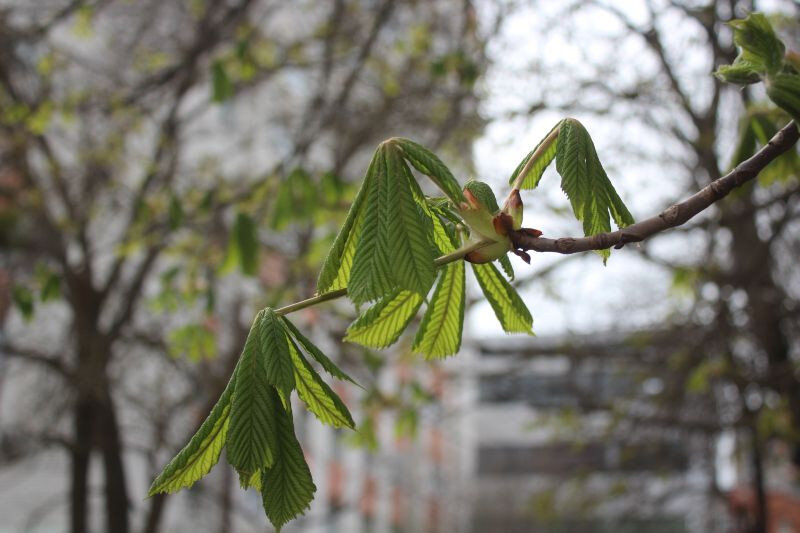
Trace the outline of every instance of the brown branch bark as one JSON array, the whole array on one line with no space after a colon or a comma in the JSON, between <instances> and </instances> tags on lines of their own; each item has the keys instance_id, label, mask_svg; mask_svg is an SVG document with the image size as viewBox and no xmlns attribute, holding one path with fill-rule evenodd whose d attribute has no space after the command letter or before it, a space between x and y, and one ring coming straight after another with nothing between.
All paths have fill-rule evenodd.
<instances>
[{"instance_id":1,"label":"brown branch bark","mask_svg":"<svg viewBox=\"0 0 800 533\"><path fill-rule=\"evenodd\" d=\"M516 249L524 251L550 252L569 254L593 250L600 250L612 247L619 248L628 243L641 241L663 231L683 224L727 195L734 189L755 178L769 163L792 147L800 137L797 126L792 121L777 133L762 149L727 174L714 181L690 197L671 206L659 214L617 231L602 233L593 236L577 238L569 237L555 239L540 237L533 237L523 231L512 231L510 237Z\"/></svg>"}]
</instances>

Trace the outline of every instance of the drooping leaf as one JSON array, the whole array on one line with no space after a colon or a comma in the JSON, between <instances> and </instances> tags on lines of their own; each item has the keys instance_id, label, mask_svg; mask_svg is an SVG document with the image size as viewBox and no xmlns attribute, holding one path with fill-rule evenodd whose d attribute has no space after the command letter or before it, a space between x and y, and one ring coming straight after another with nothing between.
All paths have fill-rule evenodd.
<instances>
[{"instance_id":1,"label":"drooping leaf","mask_svg":"<svg viewBox=\"0 0 800 533\"><path fill-rule=\"evenodd\" d=\"M385 348L396 342L400 335L421 306L423 299L419 294L411 291L396 289L362 314L348 329L344 340L375 348Z\"/></svg>"},{"instance_id":2,"label":"drooping leaf","mask_svg":"<svg viewBox=\"0 0 800 533\"><path fill-rule=\"evenodd\" d=\"M337 428L346 427L353 429L355 425L349 410L334 391L326 384L303 356L299 349L292 339L289 339L289 346L295 370L295 379L297 391L300 398L306 405L311 412L315 414L320 421Z\"/></svg>"},{"instance_id":3,"label":"drooping leaf","mask_svg":"<svg viewBox=\"0 0 800 533\"><path fill-rule=\"evenodd\" d=\"M317 289L320 294L331 291L345 288L349 280L357 245L360 240L363 224L366 213L366 200L374 181L373 177L377 169L378 152L376 153L371 162L364 180L349 211L344 224L336 238L332 247L321 269L317 285Z\"/></svg>"},{"instance_id":4,"label":"drooping leaf","mask_svg":"<svg viewBox=\"0 0 800 533\"><path fill-rule=\"evenodd\" d=\"M518 332L532 334L531 328L533 321L529 311L517 292L502 276L492 263L472 264L473 271L485 296L489 302L504 330L509 333Z\"/></svg>"},{"instance_id":5,"label":"drooping leaf","mask_svg":"<svg viewBox=\"0 0 800 533\"><path fill-rule=\"evenodd\" d=\"M445 164L433 153L421 145L410 140L402 138L394 138L389 141L401 148L404 158L415 168L420 172L428 176L450 200L457 203L465 200L460 186L455 178Z\"/></svg>"},{"instance_id":6,"label":"drooping leaf","mask_svg":"<svg viewBox=\"0 0 800 533\"><path fill-rule=\"evenodd\" d=\"M509 258L507 254L502 256L498 260L507 278L511 281L513 281L515 277L513 267Z\"/></svg>"},{"instance_id":7,"label":"drooping leaf","mask_svg":"<svg viewBox=\"0 0 800 533\"><path fill-rule=\"evenodd\" d=\"M463 328L465 301L465 261L457 261L447 265L441 269L440 279L434 292L414 341L413 350L422 354L429 358L445 357L457 353L460 348Z\"/></svg>"},{"instance_id":8,"label":"drooping leaf","mask_svg":"<svg viewBox=\"0 0 800 533\"><path fill-rule=\"evenodd\" d=\"M275 417L276 409L280 406L275 403L277 396L274 389L266 379L269 354L263 342L262 319L267 310L262 310L256 317L252 325L234 375L234 388L230 416L230 427L226 441L228 462L241 474L248 476L261 469L274 463L277 446L278 426ZM289 358L288 349L284 337L283 348Z\"/></svg>"},{"instance_id":9,"label":"drooping leaf","mask_svg":"<svg viewBox=\"0 0 800 533\"><path fill-rule=\"evenodd\" d=\"M582 222L585 235L590 236L611 230L609 216L614 219L616 225L621 228L633 224L633 218L616 192L600 162L593 143L586 129L576 119L566 119L561 122L557 144L556 167L562 178L561 186L569 199L576 218ZM610 252L606 250L600 250L601 255L606 259Z\"/></svg>"},{"instance_id":10,"label":"drooping leaf","mask_svg":"<svg viewBox=\"0 0 800 533\"><path fill-rule=\"evenodd\" d=\"M316 489L301 447L295 435L291 411L278 407L275 414L278 426L276 459L273 465L263 471L261 486L263 506L267 516L275 528L279 531L283 525L305 511L313 499ZM272 390L272 403L280 407L280 401L276 392Z\"/></svg>"},{"instance_id":11,"label":"drooping leaf","mask_svg":"<svg viewBox=\"0 0 800 533\"><path fill-rule=\"evenodd\" d=\"M264 372L263 378L270 384L283 393L286 399L295 386L294 375L294 370L289 349L288 340L281 318L270 308L266 308L260 314L261 318L258 331L260 347L265 359Z\"/></svg>"},{"instance_id":12,"label":"drooping leaf","mask_svg":"<svg viewBox=\"0 0 800 533\"><path fill-rule=\"evenodd\" d=\"M197 481L206 475L218 461L228 433L230 408L234 387L234 378L232 377L219 399L204 422L185 447L167 464L159 475L153 481L148 492L148 496L152 496L158 493L173 493L181 489L190 487Z\"/></svg>"},{"instance_id":13,"label":"drooping leaf","mask_svg":"<svg viewBox=\"0 0 800 533\"><path fill-rule=\"evenodd\" d=\"M433 243L431 223L413 197L412 185L407 178L409 172L397 147L386 141L380 146L376 155L377 162L374 173L368 179L375 181L370 188L363 228L356 250L348 286L348 295L356 304L377 300L396 288L409 290L421 295L426 295L434 280L435 274L434 264L436 249Z\"/></svg>"},{"instance_id":14,"label":"drooping leaf","mask_svg":"<svg viewBox=\"0 0 800 533\"><path fill-rule=\"evenodd\" d=\"M527 155L519 164L512 174L509 180L510 186L516 181L519 174L525 167L533 156L546 140L549 143L526 173L520 186L521 190L533 189L537 187L544 172L556 155L558 139L551 141L548 139L554 130L560 126L560 121Z\"/></svg>"},{"instance_id":15,"label":"drooping leaf","mask_svg":"<svg viewBox=\"0 0 800 533\"><path fill-rule=\"evenodd\" d=\"M334 377L341 380L346 380L360 387L360 385L348 375L344 372L334 363L315 345L308 339L285 317L281 317L284 325L292 336L302 347L310 355L319 363L322 368Z\"/></svg>"}]
</instances>

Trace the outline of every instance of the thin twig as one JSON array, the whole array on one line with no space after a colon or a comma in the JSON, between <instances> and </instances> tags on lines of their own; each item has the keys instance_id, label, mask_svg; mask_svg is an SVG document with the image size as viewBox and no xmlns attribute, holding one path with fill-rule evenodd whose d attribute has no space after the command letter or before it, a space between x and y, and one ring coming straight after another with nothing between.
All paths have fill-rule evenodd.
<instances>
[{"instance_id":1,"label":"thin twig","mask_svg":"<svg viewBox=\"0 0 800 533\"><path fill-rule=\"evenodd\" d=\"M516 249L525 251L550 252L569 254L593 250L600 250L612 247L619 248L628 243L641 241L663 231L683 224L724 197L734 189L755 178L769 163L792 147L800 136L797 126L792 121L777 133L763 148L726 175L712 182L698 192L681 202L674 204L659 214L617 231L602 233L593 236L578 238L569 237L554 239L532 236L521 231L512 231L510 237Z\"/></svg>"}]
</instances>

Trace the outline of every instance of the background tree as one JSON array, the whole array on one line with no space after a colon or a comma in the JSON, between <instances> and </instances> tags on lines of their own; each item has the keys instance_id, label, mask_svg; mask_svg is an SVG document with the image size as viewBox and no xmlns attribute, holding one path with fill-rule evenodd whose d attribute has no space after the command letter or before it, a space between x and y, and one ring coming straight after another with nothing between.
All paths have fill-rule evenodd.
<instances>
[{"instance_id":1,"label":"background tree","mask_svg":"<svg viewBox=\"0 0 800 533\"><path fill-rule=\"evenodd\" d=\"M344 214L368 151L388 135L407 134L450 155L468 170L472 139L482 128L475 83L485 68L484 38L470 2L278 2L260 1L133 3L100 0L10 4L0 10L0 107L2 111L2 268L19 313L6 317L3 339L5 408L3 438L8 460L59 445L70 458L69 511L72 532L89 530L92 456L102 457L104 528L123 533L138 523L144 532L160 530L166 499L162 494L143 503L143 487L133 485L126 458L141 453L153 472L180 445L218 397L237 358L255 306L311 295L318 265L333 236L324 223ZM227 528L231 499L223 495L222 531ZM22 406L37 409L33 419Z\"/></svg>"},{"instance_id":2,"label":"background tree","mask_svg":"<svg viewBox=\"0 0 800 533\"><path fill-rule=\"evenodd\" d=\"M749 529L766 530L765 457L788 443L796 450L799 419L795 345L797 331L796 270L793 266L797 243L798 158L796 149L780 159L764 175L679 230L665 233L637 248L642 263L627 261L625 286L604 285L602 298L618 296L614 325L594 322L598 330L619 331L619 335L600 335L597 329L584 338L568 335L563 346L533 345L525 354L565 353L573 355L575 367L600 362L605 366L617 364L621 374L634 372L658 392L626 398L611 404L588 401L584 409L615 409L617 436L649 431L678 432L688 438L706 439L709 469L714 469L714 449L721 432L734 431L738 448L748 454L757 510ZM755 2L647 2L627 3L580 1L556 7L537 4L536 28L525 28L543 44L524 60L528 68L522 78L508 73L509 95L503 104L511 119L548 126L550 112L570 113L587 122L593 132L608 132L605 143L600 136L598 151L606 155L612 172L632 177L618 181L633 201L633 213L656 211L712 182L766 141L789 117L768 106L761 88L743 90L707 75L737 56L727 21L761 7ZM550 280L549 289L572 305L602 302L576 285L577 270L586 270L571 259L529 272L532 284ZM796 4L782 3L772 18L787 43L797 43ZM550 221L546 233L570 234L568 225ZM525 83L529 74L536 80L534 95L513 90L534 85ZM638 194L656 180L659 190ZM652 275L654 264L662 276ZM721 496L720 487L710 488Z\"/></svg>"}]
</instances>

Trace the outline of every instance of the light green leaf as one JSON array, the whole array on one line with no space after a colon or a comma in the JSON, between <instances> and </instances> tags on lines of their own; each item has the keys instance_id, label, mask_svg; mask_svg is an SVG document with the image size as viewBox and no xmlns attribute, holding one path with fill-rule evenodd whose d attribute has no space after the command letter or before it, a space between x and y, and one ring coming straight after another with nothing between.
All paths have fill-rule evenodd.
<instances>
[{"instance_id":1,"label":"light green leaf","mask_svg":"<svg viewBox=\"0 0 800 533\"><path fill-rule=\"evenodd\" d=\"M402 138L394 138L389 141L400 147L404 157L410 164L420 172L428 176L450 200L456 203L464 201L464 197L460 186L455 178L445 164L433 153L421 145L410 140Z\"/></svg>"},{"instance_id":2,"label":"light green leaf","mask_svg":"<svg viewBox=\"0 0 800 533\"><path fill-rule=\"evenodd\" d=\"M474 273L485 296L489 302L504 330L509 333L518 332L532 334L532 326L533 320L529 311L515 289L505 280L497 269L490 263L472 265Z\"/></svg>"},{"instance_id":3,"label":"light green leaf","mask_svg":"<svg viewBox=\"0 0 800 533\"><path fill-rule=\"evenodd\" d=\"M331 291L346 288L349 280L357 245L360 239L366 211L366 199L369 195L369 191L374 181L373 176L376 171L378 155L377 151L370 165L363 183L349 211L344 224L340 232L337 236L321 270L317 285L317 289L320 294Z\"/></svg>"},{"instance_id":4,"label":"light green leaf","mask_svg":"<svg viewBox=\"0 0 800 533\"><path fill-rule=\"evenodd\" d=\"M509 258L508 254L504 254L506 255L501 256L498 260L507 278L511 281L513 281L515 277L513 267Z\"/></svg>"},{"instance_id":5,"label":"light green leaf","mask_svg":"<svg viewBox=\"0 0 800 533\"><path fill-rule=\"evenodd\" d=\"M234 387L234 378L231 378L221 396L206 419L186 446L167 464L159 475L154 480L148 492L148 496L152 496L158 493L173 493L181 489L190 487L197 481L206 475L218 461L228 433L230 408Z\"/></svg>"},{"instance_id":6,"label":"light green leaf","mask_svg":"<svg viewBox=\"0 0 800 533\"><path fill-rule=\"evenodd\" d=\"M385 348L396 342L399 337L418 310L423 300L422 296L415 292L397 289L382 299L362 314L348 329L344 340L375 348Z\"/></svg>"},{"instance_id":7,"label":"light green leaf","mask_svg":"<svg viewBox=\"0 0 800 533\"><path fill-rule=\"evenodd\" d=\"M433 243L431 222L413 198L412 185L408 180L409 172L397 147L385 141L378 149L374 171L367 179L374 182L370 188L363 228L356 250L348 288L348 295L353 302L362 303L379 299L397 287L425 295L431 287L435 277L434 261L436 256L436 249Z\"/></svg>"},{"instance_id":8,"label":"light green leaf","mask_svg":"<svg viewBox=\"0 0 800 533\"><path fill-rule=\"evenodd\" d=\"M311 412L315 414L320 421L337 428L346 427L354 429L355 424L349 411L339 397L320 377L303 356L299 349L292 339L289 339L289 346L295 371L295 381L299 397L306 405Z\"/></svg>"},{"instance_id":9,"label":"light green leaf","mask_svg":"<svg viewBox=\"0 0 800 533\"><path fill-rule=\"evenodd\" d=\"M340 369L337 365L321 352L321 350L308 339L285 317L281 317L284 324L290 334L303 348L310 355L321 365L323 369L333 376L341 380L346 380L360 387L360 385L348 375Z\"/></svg>"},{"instance_id":10,"label":"light green leaf","mask_svg":"<svg viewBox=\"0 0 800 533\"><path fill-rule=\"evenodd\" d=\"M414 341L413 350L423 354L428 358L435 358L444 357L457 353L461 344L464 317L465 301L465 261L457 261L447 265L441 269L440 279L432 297Z\"/></svg>"},{"instance_id":11,"label":"light green leaf","mask_svg":"<svg viewBox=\"0 0 800 533\"><path fill-rule=\"evenodd\" d=\"M524 190L536 188L538 185L544 172L556 155L558 141L556 140L548 145L528 171L521 184L520 189ZM512 174L509 180L509 184L513 184L530 159L548 138L554 130L560 126L562 122L558 122L548 133L527 155L519 164Z\"/></svg>"},{"instance_id":12,"label":"light green leaf","mask_svg":"<svg viewBox=\"0 0 800 533\"><path fill-rule=\"evenodd\" d=\"M248 476L264 467L272 465L275 459L278 431L275 413L280 406L275 404L276 393L266 378L268 371L268 360L272 354L266 351L262 320L268 310L262 310L257 315L252 325L234 375L234 390L232 399L230 427L226 443L228 461L242 474ZM288 347L284 336L282 345L289 359Z\"/></svg>"},{"instance_id":13,"label":"light green leaf","mask_svg":"<svg viewBox=\"0 0 800 533\"><path fill-rule=\"evenodd\" d=\"M305 460L303 451L295 435L291 412L278 407L276 414L278 425L278 446L274 465L263 471L261 487L263 506L267 516L278 532L283 525L305 511L308 507L316 490L308 465ZM276 392L272 390L273 397L272 404L279 406L280 402Z\"/></svg>"}]
</instances>

